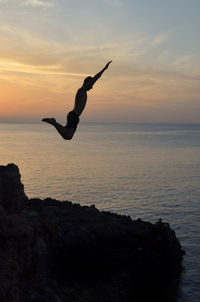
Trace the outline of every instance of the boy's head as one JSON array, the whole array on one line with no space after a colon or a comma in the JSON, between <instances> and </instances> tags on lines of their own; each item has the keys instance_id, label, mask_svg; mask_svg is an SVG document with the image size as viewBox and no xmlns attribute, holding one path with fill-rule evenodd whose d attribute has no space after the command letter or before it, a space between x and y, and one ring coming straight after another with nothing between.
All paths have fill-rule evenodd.
<instances>
[{"instance_id":1,"label":"boy's head","mask_svg":"<svg viewBox=\"0 0 200 302\"><path fill-rule=\"evenodd\" d=\"M93 78L94 77L89 76L85 78L84 81L83 85L87 85L87 90L93 89L91 88L93 87L92 82L90 86L89 83Z\"/></svg>"}]
</instances>

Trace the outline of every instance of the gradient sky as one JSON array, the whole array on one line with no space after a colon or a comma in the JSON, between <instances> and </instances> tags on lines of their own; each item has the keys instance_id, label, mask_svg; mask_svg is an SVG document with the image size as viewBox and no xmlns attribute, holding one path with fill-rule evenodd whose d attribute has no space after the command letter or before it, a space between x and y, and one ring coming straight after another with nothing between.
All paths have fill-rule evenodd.
<instances>
[{"instance_id":1,"label":"gradient sky","mask_svg":"<svg viewBox=\"0 0 200 302\"><path fill-rule=\"evenodd\" d=\"M200 0L42 0L0 0L0 121L39 121L44 117L55 117L61 122L65 120L67 111L72 109L76 91L82 84L83 79L88 75L94 75L110 60L114 60L88 96L88 103L82 117L82 121L93 122L200 122L200 37L199 33L200 23Z\"/></svg>"}]
</instances>

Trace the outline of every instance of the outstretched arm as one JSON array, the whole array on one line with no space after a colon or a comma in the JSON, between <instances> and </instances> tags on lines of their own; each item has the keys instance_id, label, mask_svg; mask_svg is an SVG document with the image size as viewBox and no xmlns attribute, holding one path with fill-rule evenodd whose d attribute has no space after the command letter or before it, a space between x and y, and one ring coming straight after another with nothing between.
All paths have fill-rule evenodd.
<instances>
[{"instance_id":1,"label":"outstretched arm","mask_svg":"<svg viewBox=\"0 0 200 302\"><path fill-rule=\"evenodd\" d=\"M93 83L93 84L100 78L103 73L109 66L112 61L109 61L101 71L94 76L92 81Z\"/></svg>"},{"instance_id":2,"label":"outstretched arm","mask_svg":"<svg viewBox=\"0 0 200 302\"><path fill-rule=\"evenodd\" d=\"M112 61L109 61L101 71L97 73L94 77L92 77L91 81L90 81L82 87L86 88L90 86L94 85L95 82L100 78L103 73L109 66Z\"/></svg>"}]
</instances>

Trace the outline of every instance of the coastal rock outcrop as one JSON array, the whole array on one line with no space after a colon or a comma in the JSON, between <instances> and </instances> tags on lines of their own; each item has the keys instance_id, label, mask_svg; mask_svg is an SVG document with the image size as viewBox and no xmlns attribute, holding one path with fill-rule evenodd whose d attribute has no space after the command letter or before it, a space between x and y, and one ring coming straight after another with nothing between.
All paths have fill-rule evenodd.
<instances>
[{"instance_id":1,"label":"coastal rock outcrop","mask_svg":"<svg viewBox=\"0 0 200 302\"><path fill-rule=\"evenodd\" d=\"M3 206L7 213L12 213L21 211L23 209L25 201L28 199L24 192L24 187L22 183L21 182L20 177L19 170L17 166L13 164L9 164L6 166L0 166L0 204L3 205Z\"/></svg>"},{"instance_id":2,"label":"coastal rock outcrop","mask_svg":"<svg viewBox=\"0 0 200 302\"><path fill-rule=\"evenodd\" d=\"M24 192L20 179L19 168L13 164L6 166L0 166L0 302L7 302L91 302L113 302L155 301L163 302L165 298L175 302L179 283L179 279L182 268L183 250L174 232L167 223L163 223L161 220L154 224L139 219L134 221L129 217L108 212L100 211L93 206L82 206L66 201L59 201L49 198L43 200L39 199L29 199Z\"/></svg>"}]
</instances>

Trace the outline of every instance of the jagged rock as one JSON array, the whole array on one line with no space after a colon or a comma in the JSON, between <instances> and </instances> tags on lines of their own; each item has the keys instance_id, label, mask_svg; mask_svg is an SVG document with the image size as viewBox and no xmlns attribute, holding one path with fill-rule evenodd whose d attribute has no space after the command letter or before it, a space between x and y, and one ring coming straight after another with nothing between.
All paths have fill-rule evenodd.
<instances>
[{"instance_id":1,"label":"jagged rock","mask_svg":"<svg viewBox=\"0 0 200 302\"><path fill-rule=\"evenodd\" d=\"M16 165L12 164L8 164L7 166L0 166L0 204L3 206L7 213L19 212L23 209L24 203L27 199L27 198L24 192L24 187L20 180L21 176L20 176L18 167Z\"/></svg>"},{"instance_id":2,"label":"jagged rock","mask_svg":"<svg viewBox=\"0 0 200 302\"><path fill-rule=\"evenodd\" d=\"M14 164L6 167L0 167L0 203L0 302L7 302L91 302L117 302L156 301L163 302L165 297L172 301L176 301L176 292L178 288L180 275L182 267L183 252L174 232L169 225L160 220L156 225L139 219L134 221L129 217L106 212L101 212L93 206L89 207L77 205L67 201L62 202L49 198L44 200L27 198L23 190L18 169ZM7 205L11 205L12 210Z\"/></svg>"}]
</instances>

